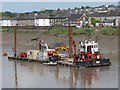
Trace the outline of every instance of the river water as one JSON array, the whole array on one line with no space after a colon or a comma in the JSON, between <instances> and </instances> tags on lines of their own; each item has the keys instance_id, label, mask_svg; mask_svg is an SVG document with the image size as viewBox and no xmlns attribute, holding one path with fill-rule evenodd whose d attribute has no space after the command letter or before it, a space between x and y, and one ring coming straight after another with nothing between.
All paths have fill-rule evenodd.
<instances>
[{"instance_id":1,"label":"river water","mask_svg":"<svg viewBox=\"0 0 120 90\"><path fill-rule=\"evenodd\" d=\"M2 87L5 88L44 88L118 88L118 55L113 53L114 54L108 55L110 54L106 54L106 56L109 56L111 60L112 64L111 66L107 66L90 68L80 68L60 66L47 66L43 65L38 62L17 61L15 62L14 60L8 60L8 58L6 57L2 57ZM11 51L10 47L4 47L3 45L3 50L7 51L9 55L13 55L12 50ZM17 73L15 73L15 63L16 63L16 67Z\"/></svg>"}]
</instances>

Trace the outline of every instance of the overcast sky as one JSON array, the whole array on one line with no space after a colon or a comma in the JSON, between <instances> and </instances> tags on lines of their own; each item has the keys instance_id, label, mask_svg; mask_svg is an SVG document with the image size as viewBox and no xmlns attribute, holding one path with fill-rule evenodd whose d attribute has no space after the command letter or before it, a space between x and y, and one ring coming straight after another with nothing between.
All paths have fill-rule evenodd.
<instances>
[{"instance_id":1,"label":"overcast sky","mask_svg":"<svg viewBox=\"0 0 120 90\"><path fill-rule=\"evenodd\" d=\"M93 6L106 5L111 5L112 4L116 5L119 3L117 2L2 2L2 11L6 11L17 12L27 12L36 11L40 11L42 9L57 9L58 8L62 9L67 8L73 8L75 7L88 6L86 5L90 6L95 7Z\"/></svg>"}]
</instances>

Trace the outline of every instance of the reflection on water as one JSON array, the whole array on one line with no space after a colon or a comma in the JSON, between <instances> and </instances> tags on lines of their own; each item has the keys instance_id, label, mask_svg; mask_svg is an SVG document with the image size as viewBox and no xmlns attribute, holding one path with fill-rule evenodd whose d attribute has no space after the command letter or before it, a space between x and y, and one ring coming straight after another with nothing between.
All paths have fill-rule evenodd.
<instances>
[{"instance_id":1,"label":"reflection on water","mask_svg":"<svg viewBox=\"0 0 120 90\"><path fill-rule=\"evenodd\" d=\"M103 67L87 68L78 68L70 67L72 68L60 66L51 67L53 66L45 66L38 63L40 62L32 62L20 61L16 61L17 69L17 79L14 74L15 86L13 87L19 87L17 88L24 87L56 87L62 87L77 88L75 87L82 88L87 88L92 87L92 83L93 85L97 82L98 83L100 78L101 78L100 74L101 72L105 72L109 71L110 67L110 66ZM8 78L12 75L5 75L4 78ZM9 87L6 85L4 84L8 81L4 81L4 83L3 87ZM9 63L16 63L13 61L6 61ZM13 67L8 67L11 68L15 68L15 64ZM10 84L14 82L9 83ZM11 86L11 85L9 86L10 88ZM10 72L12 71L7 71ZM13 75L12 72L11 74Z\"/></svg>"}]
</instances>

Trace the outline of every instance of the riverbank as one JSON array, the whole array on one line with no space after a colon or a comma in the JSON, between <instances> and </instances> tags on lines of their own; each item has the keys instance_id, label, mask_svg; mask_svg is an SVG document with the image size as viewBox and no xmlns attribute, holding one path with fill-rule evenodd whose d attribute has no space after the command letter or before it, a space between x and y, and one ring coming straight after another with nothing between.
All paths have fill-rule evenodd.
<instances>
[{"instance_id":1,"label":"riverbank","mask_svg":"<svg viewBox=\"0 0 120 90\"><path fill-rule=\"evenodd\" d=\"M6 27L0 29L0 31L5 32L13 31L15 29L13 28L17 28L17 31L22 31L20 30L27 31L25 30L30 31L34 30L33 31L41 30L39 31L43 30L44 31L43 34L52 34L50 33L55 34L57 33L62 34L67 34L68 32L68 27L60 26L55 26L51 27ZM91 33L98 33L108 35L118 35L119 31L117 27L91 27L91 29L88 29L88 27L79 28L73 27L70 28L73 30L73 34L76 35L80 34L84 34L88 33L88 31Z\"/></svg>"}]
</instances>

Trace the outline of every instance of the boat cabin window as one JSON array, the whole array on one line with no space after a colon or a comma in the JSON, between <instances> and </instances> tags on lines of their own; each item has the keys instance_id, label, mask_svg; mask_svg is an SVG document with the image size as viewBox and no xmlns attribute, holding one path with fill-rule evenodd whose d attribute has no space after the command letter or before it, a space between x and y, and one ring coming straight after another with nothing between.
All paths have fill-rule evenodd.
<instances>
[{"instance_id":1,"label":"boat cabin window","mask_svg":"<svg viewBox=\"0 0 120 90\"><path fill-rule=\"evenodd\" d=\"M96 44L95 47L96 48L99 46Z\"/></svg>"},{"instance_id":2,"label":"boat cabin window","mask_svg":"<svg viewBox=\"0 0 120 90\"><path fill-rule=\"evenodd\" d=\"M82 47L85 49L85 46Z\"/></svg>"},{"instance_id":3,"label":"boat cabin window","mask_svg":"<svg viewBox=\"0 0 120 90\"><path fill-rule=\"evenodd\" d=\"M95 48L93 46L92 44L92 48Z\"/></svg>"},{"instance_id":4,"label":"boat cabin window","mask_svg":"<svg viewBox=\"0 0 120 90\"><path fill-rule=\"evenodd\" d=\"M92 46L87 46L87 52L91 52L91 50Z\"/></svg>"},{"instance_id":5,"label":"boat cabin window","mask_svg":"<svg viewBox=\"0 0 120 90\"><path fill-rule=\"evenodd\" d=\"M83 49L86 47L82 45L79 47Z\"/></svg>"},{"instance_id":6,"label":"boat cabin window","mask_svg":"<svg viewBox=\"0 0 120 90\"><path fill-rule=\"evenodd\" d=\"M32 55L32 52L30 52L30 55Z\"/></svg>"},{"instance_id":7,"label":"boat cabin window","mask_svg":"<svg viewBox=\"0 0 120 90\"><path fill-rule=\"evenodd\" d=\"M41 50L43 51L46 50L46 46L42 46Z\"/></svg>"}]
</instances>

